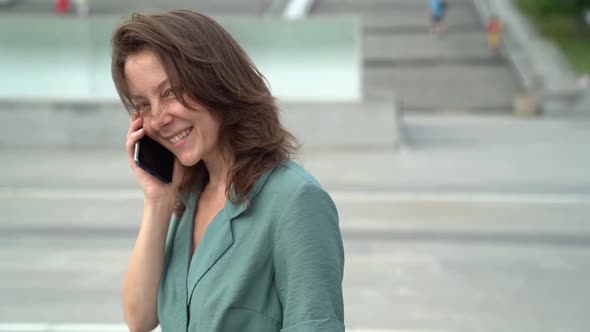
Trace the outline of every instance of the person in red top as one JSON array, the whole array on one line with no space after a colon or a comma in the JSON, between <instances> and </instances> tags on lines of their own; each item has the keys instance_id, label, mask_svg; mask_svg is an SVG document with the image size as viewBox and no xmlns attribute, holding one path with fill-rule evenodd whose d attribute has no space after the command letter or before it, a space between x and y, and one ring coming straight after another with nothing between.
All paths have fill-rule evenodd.
<instances>
[{"instance_id":1,"label":"person in red top","mask_svg":"<svg viewBox=\"0 0 590 332\"><path fill-rule=\"evenodd\" d=\"M496 16L491 16L488 22L487 28L488 38L488 47L492 52L497 53L499 48L500 41L501 23Z\"/></svg>"},{"instance_id":2,"label":"person in red top","mask_svg":"<svg viewBox=\"0 0 590 332\"><path fill-rule=\"evenodd\" d=\"M56 0L55 3L55 10L57 14L64 14L68 12L70 8L70 4L69 0Z\"/></svg>"}]
</instances>

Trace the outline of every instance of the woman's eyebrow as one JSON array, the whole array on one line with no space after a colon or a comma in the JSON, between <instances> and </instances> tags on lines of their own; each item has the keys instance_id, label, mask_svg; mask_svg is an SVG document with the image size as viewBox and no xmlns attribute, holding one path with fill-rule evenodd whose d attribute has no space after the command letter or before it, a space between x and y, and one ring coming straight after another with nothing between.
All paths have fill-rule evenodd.
<instances>
[{"instance_id":1,"label":"woman's eyebrow","mask_svg":"<svg viewBox=\"0 0 590 332\"><path fill-rule=\"evenodd\" d=\"M168 85L169 80L167 79L164 80L160 83L159 83L154 92L157 92L162 90L167 83Z\"/></svg>"},{"instance_id":2,"label":"woman's eyebrow","mask_svg":"<svg viewBox=\"0 0 590 332\"><path fill-rule=\"evenodd\" d=\"M169 82L169 80L168 79L164 79L163 81L158 84L154 91L155 92L161 91ZM147 98L141 95L130 95L131 99L147 99Z\"/></svg>"},{"instance_id":3,"label":"woman's eyebrow","mask_svg":"<svg viewBox=\"0 0 590 332\"><path fill-rule=\"evenodd\" d=\"M140 95L131 95L130 97L131 101L143 100L147 100L148 99Z\"/></svg>"}]
</instances>

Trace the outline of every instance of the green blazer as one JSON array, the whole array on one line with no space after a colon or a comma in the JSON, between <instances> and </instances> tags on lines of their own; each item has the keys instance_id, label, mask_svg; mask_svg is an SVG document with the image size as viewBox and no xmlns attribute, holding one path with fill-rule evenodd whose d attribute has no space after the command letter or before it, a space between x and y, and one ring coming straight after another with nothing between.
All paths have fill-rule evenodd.
<instances>
[{"instance_id":1,"label":"green blazer","mask_svg":"<svg viewBox=\"0 0 590 332\"><path fill-rule=\"evenodd\" d=\"M192 239L193 223L198 196L190 194L185 197L186 210L180 219L173 215L167 237L165 262L158 295L158 314L162 332L188 331L193 332L282 332L344 331L342 286L344 255L336 208L330 197L312 176L292 161L287 161L258 178L248 208L228 202L208 226L204 235L192 258L189 261Z\"/></svg>"}]
</instances>

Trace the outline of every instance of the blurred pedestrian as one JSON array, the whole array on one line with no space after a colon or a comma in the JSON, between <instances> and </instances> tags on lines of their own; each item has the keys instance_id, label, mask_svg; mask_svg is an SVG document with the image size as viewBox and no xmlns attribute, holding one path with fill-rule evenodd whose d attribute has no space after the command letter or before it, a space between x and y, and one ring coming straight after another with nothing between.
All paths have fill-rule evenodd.
<instances>
[{"instance_id":1,"label":"blurred pedestrian","mask_svg":"<svg viewBox=\"0 0 590 332\"><path fill-rule=\"evenodd\" d=\"M56 0L55 3L55 9L56 13L61 15L66 13L69 12L70 8L70 1L68 0Z\"/></svg>"},{"instance_id":2,"label":"blurred pedestrian","mask_svg":"<svg viewBox=\"0 0 590 332\"><path fill-rule=\"evenodd\" d=\"M81 17L85 17L88 16L89 12L88 0L74 0L75 2L76 13Z\"/></svg>"},{"instance_id":3,"label":"blurred pedestrian","mask_svg":"<svg viewBox=\"0 0 590 332\"><path fill-rule=\"evenodd\" d=\"M431 32L432 32L438 35L444 30L443 23L444 18L448 7L447 0L429 0L429 4L431 25Z\"/></svg>"},{"instance_id":4,"label":"blurred pedestrian","mask_svg":"<svg viewBox=\"0 0 590 332\"><path fill-rule=\"evenodd\" d=\"M342 290L344 255L336 207L329 195L308 172L291 160L297 149L295 139L281 124L276 103L261 74L244 51L224 28L209 17L192 11L178 10L159 14L135 14L116 29L113 36L112 73L116 88L123 103L132 113L126 144L128 162L144 195L143 216L123 285L123 304L125 319L130 331L150 331L160 324L162 331L260 332L267 331L345 332ZM146 135L172 152L175 158L172 183L164 184L134 163L135 143Z\"/></svg>"},{"instance_id":5,"label":"blurred pedestrian","mask_svg":"<svg viewBox=\"0 0 590 332\"><path fill-rule=\"evenodd\" d=\"M499 19L494 15L493 15L488 19L487 30L488 48L492 53L497 54L499 51L501 32L501 23Z\"/></svg>"},{"instance_id":6,"label":"blurred pedestrian","mask_svg":"<svg viewBox=\"0 0 590 332\"><path fill-rule=\"evenodd\" d=\"M269 13L270 7L272 3L272 0L260 0L259 9L260 7L259 11L260 15L271 14L273 13Z\"/></svg>"}]
</instances>

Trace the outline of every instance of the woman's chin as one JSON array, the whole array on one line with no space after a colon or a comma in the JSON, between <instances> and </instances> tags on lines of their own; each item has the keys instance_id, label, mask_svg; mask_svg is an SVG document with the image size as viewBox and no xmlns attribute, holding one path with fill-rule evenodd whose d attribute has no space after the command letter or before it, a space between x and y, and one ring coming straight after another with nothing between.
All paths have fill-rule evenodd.
<instances>
[{"instance_id":1,"label":"woman's chin","mask_svg":"<svg viewBox=\"0 0 590 332\"><path fill-rule=\"evenodd\" d=\"M183 166L187 167L191 167L196 165L201 159L195 156L190 156L180 155L182 156L177 156L178 159Z\"/></svg>"}]
</instances>

